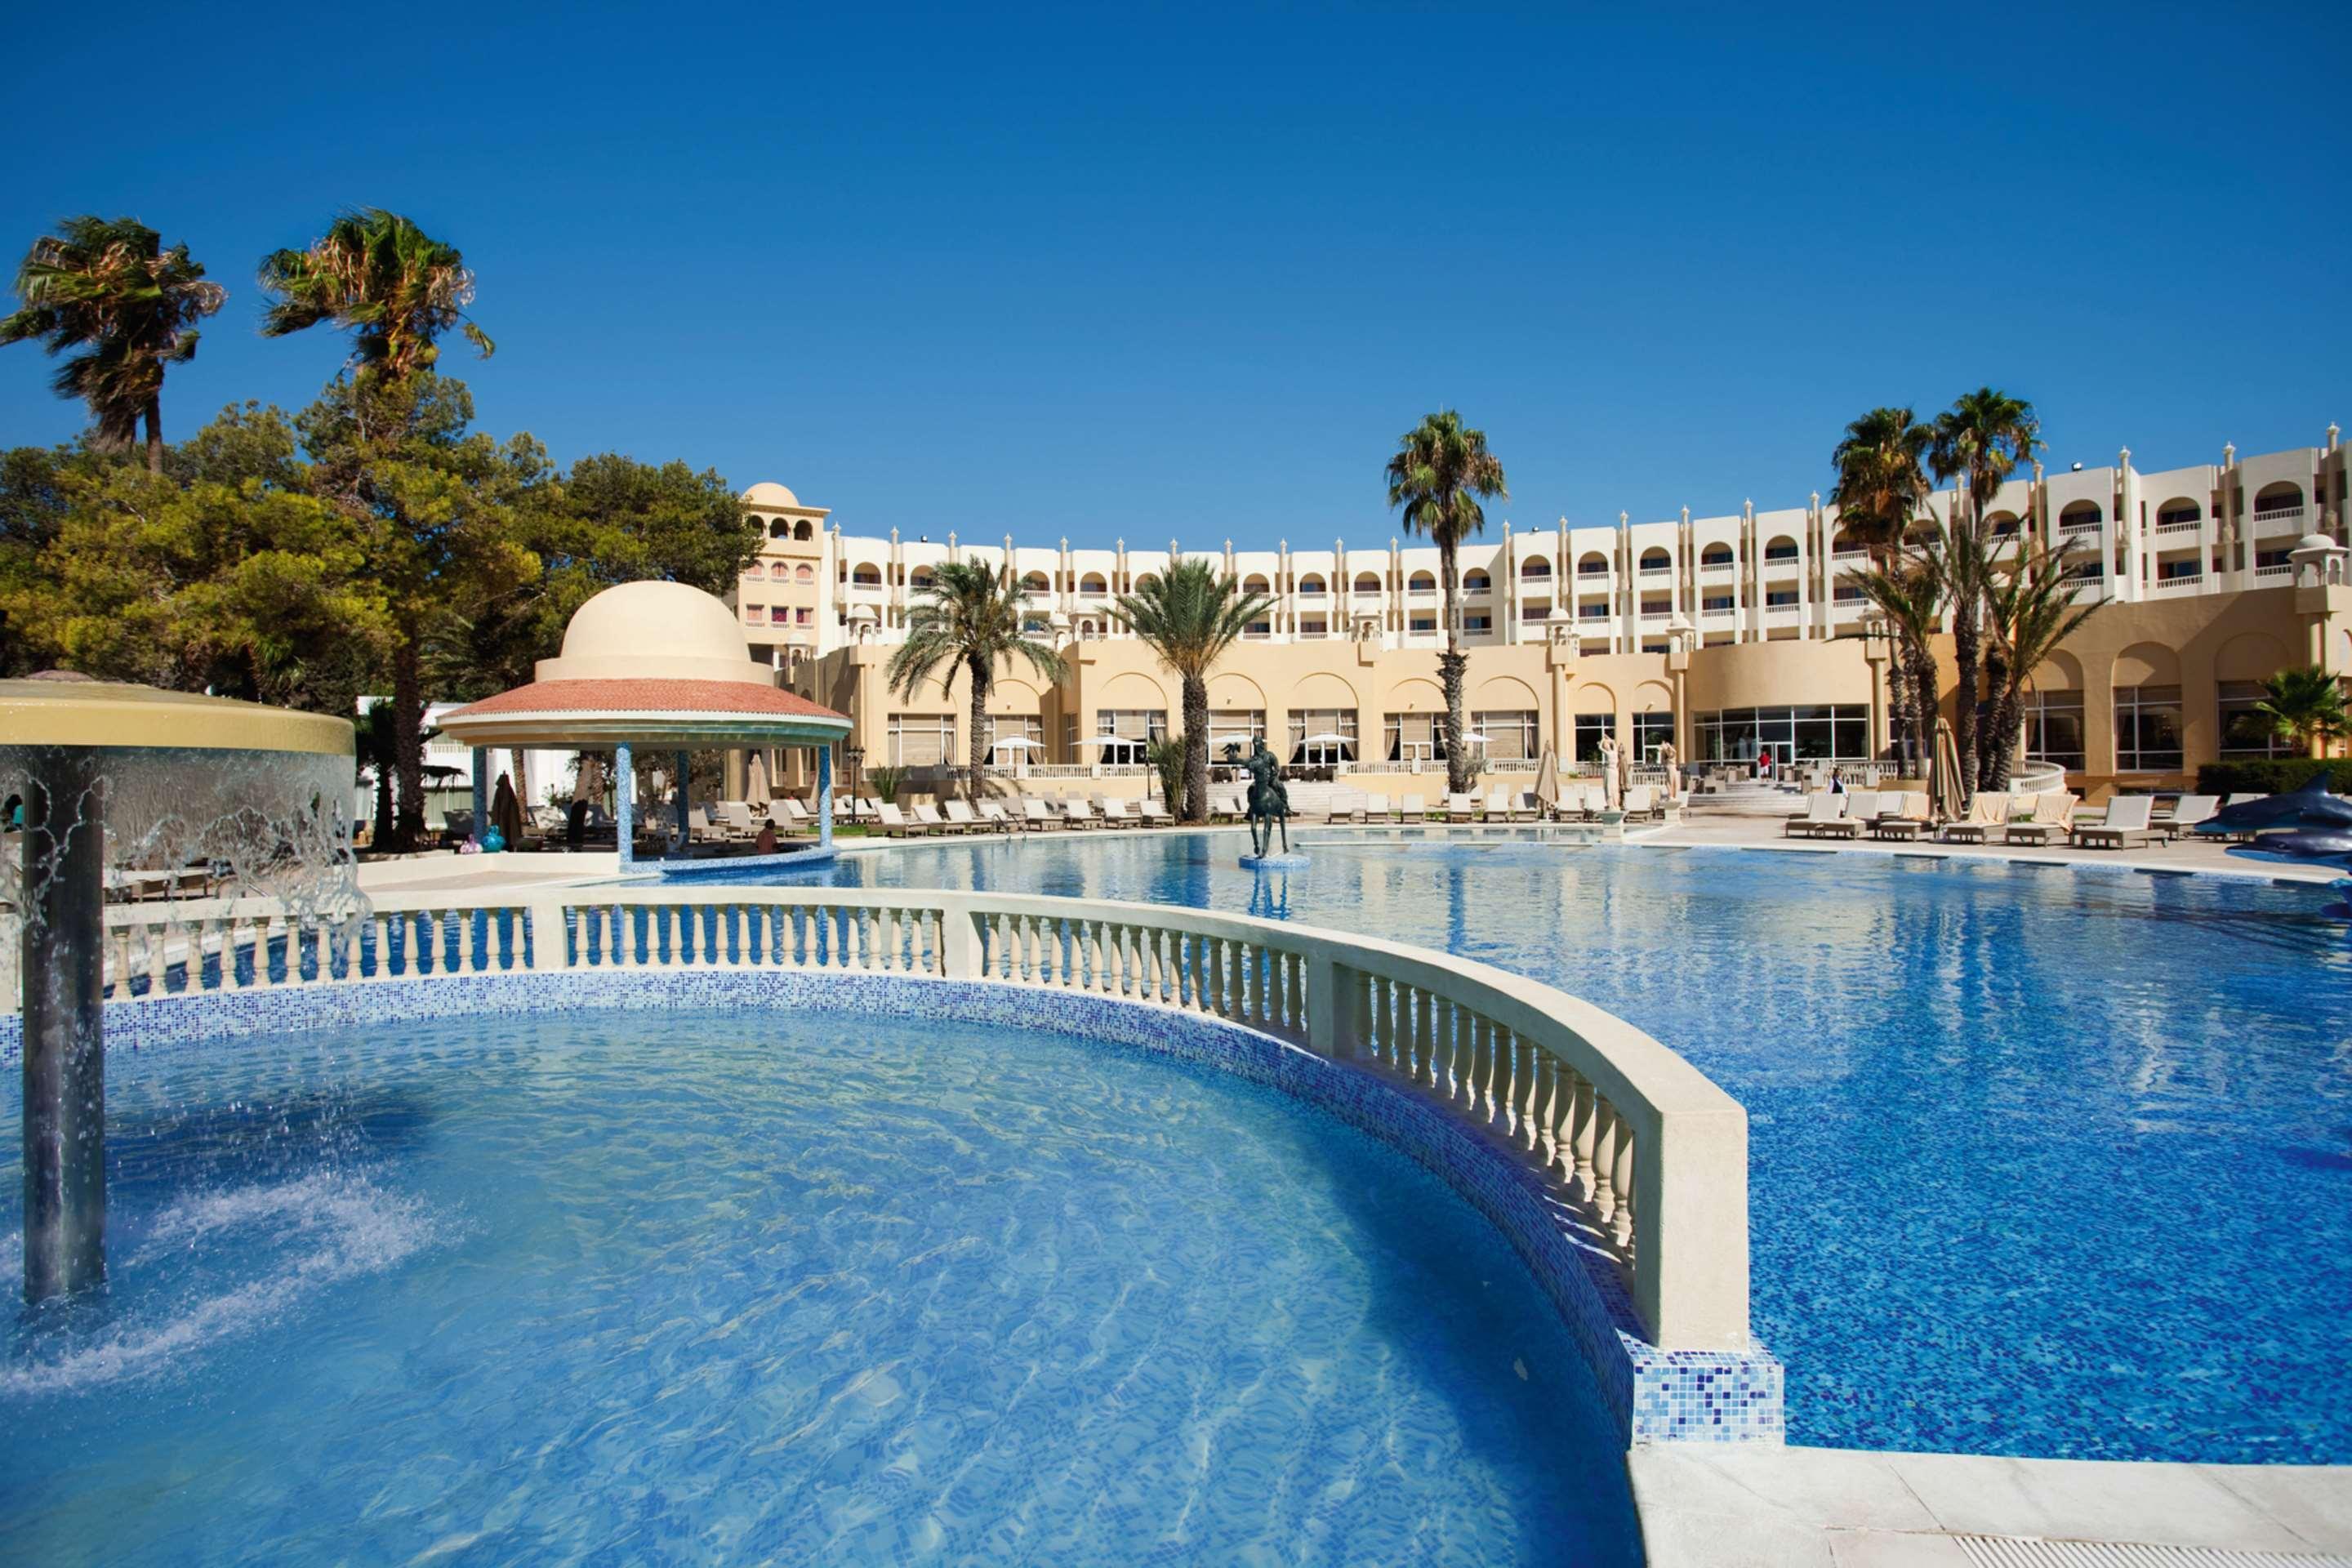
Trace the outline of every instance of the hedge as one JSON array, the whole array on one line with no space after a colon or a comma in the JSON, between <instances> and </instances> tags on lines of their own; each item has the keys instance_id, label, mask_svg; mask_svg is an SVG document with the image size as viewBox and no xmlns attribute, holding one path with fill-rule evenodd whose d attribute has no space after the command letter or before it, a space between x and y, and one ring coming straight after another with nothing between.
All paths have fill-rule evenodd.
<instances>
[{"instance_id":1,"label":"hedge","mask_svg":"<svg viewBox=\"0 0 2352 1568\"><path fill-rule=\"evenodd\" d=\"M2352 761L2302 758L2279 758L2212 763L2201 765L2199 771L2199 793L2215 795L2281 793L2299 788L2322 769L2333 770L2330 787L2340 793L2352 791Z\"/></svg>"}]
</instances>

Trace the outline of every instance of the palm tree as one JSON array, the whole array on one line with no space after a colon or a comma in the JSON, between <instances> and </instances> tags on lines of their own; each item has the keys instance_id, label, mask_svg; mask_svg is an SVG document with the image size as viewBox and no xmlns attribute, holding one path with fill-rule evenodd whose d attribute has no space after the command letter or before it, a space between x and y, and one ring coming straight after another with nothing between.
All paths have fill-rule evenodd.
<instances>
[{"instance_id":1,"label":"palm tree","mask_svg":"<svg viewBox=\"0 0 2352 1568\"><path fill-rule=\"evenodd\" d=\"M1869 552L1874 568L1885 572L1900 553L1910 524L1932 489L1923 465L1932 438L1932 429L1916 422L1911 408L1882 406L1851 422L1832 457L1837 476L1829 499L1838 509L1838 528L1852 531ZM1890 704L1895 730L1908 738L1920 731L1910 718L1915 701L1932 703L1932 693L1915 699L1909 676L1912 661L1898 653L1890 665Z\"/></svg>"},{"instance_id":2,"label":"palm tree","mask_svg":"<svg viewBox=\"0 0 2352 1568\"><path fill-rule=\"evenodd\" d=\"M372 207L342 215L306 250L281 249L264 258L259 269L260 285L273 298L261 327L264 336L280 337L329 322L352 334L352 363L360 373L351 403L362 436L367 438L377 388L402 389L436 361L438 335L457 326L486 358L495 346L464 311L474 296L474 277L456 247L429 237L407 217ZM423 638L418 606L409 606L392 648L394 701L399 726L398 766L402 800L397 836L405 849L422 830L424 698L419 668ZM385 405L395 409L407 400L387 395Z\"/></svg>"},{"instance_id":3,"label":"palm tree","mask_svg":"<svg viewBox=\"0 0 2352 1568\"><path fill-rule=\"evenodd\" d=\"M486 359L496 345L465 312L474 297L475 280L457 248L425 235L410 218L381 209L369 208L343 214L307 250L281 249L264 258L259 269L260 285L274 298L263 319L262 335L278 338L328 321L353 334L352 362L362 370L379 370L397 378L431 366L438 357L437 338L455 326Z\"/></svg>"},{"instance_id":4,"label":"palm tree","mask_svg":"<svg viewBox=\"0 0 2352 1568\"><path fill-rule=\"evenodd\" d=\"M1900 687L1915 696L1909 706L1895 716L1898 724L1907 729L1906 750L1923 764L1932 756L1932 728L1936 710L1937 687L1933 641L1939 628L1947 593L1938 556L1927 552L1898 552L1884 562L1847 573L1843 583L1856 588L1885 620L1894 644L1894 664Z\"/></svg>"},{"instance_id":5,"label":"palm tree","mask_svg":"<svg viewBox=\"0 0 2352 1568\"><path fill-rule=\"evenodd\" d=\"M1987 596L1987 683L1990 693L1980 788L2005 791L2020 742L2025 688L2033 672L2101 606L2097 600L2078 606L2063 557L2043 546L2031 545L2010 570L1994 573Z\"/></svg>"},{"instance_id":6,"label":"palm tree","mask_svg":"<svg viewBox=\"0 0 2352 1568\"><path fill-rule=\"evenodd\" d=\"M95 422L97 444L110 450L127 450L144 420L149 472L162 474L164 452L159 402L167 366L193 359L200 337L194 323L220 310L226 289L207 280L184 244L164 249L157 233L131 217L106 220L86 214L62 222L60 234L36 239L16 275L20 309L0 321L0 345L40 338L52 356L80 349L60 365L52 381L58 396L84 400Z\"/></svg>"},{"instance_id":7,"label":"palm tree","mask_svg":"<svg viewBox=\"0 0 2352 1568\"><path fill-rule=\"evenodd\" d=\"M1253 622L1266 615L1274 601L1267 595L1243 593L1234 576L1219 574L1207 561L1195 559L1173 563L1165 573L1118 599L1111 613L1179 677L1181 688L1185 783L1181 808L1184 821L1204 822L1208 816L1209 728L1207 680L1211 669Z\"/></svg>"},{"instance_id":8,"label":"palm tree","mask_svg":"<svg viewBox=\"0 0 2352 1568\"><path fill-rule=\"evenodd\" d=\"M1000 572L981 562L949 562L937 566L930 582L915 589L919 601L909 612L906 639L891 656L885 671L887 689L909 699L944 666L947 673L938 677L943 693L950 694L959 668L968 674L970 692L969 763L971 797L977 803L983 791L988 747L986 705L998 665L1018 656L1049 681L1061 679L1065 663L1050 647L1030 637L1024 624L1029 592L1014 575L1009 560Z\"/></svg>"},{"instance_id":9,"label":"palm tree","mask_svg":"<svg viewBox=\"0 0 2352 1568\"><path fill-rule=\"evenodd\" d=\"M1963 395L1936 421L1927 456L1937 480L1958 479L1961 515L1953 519L1952 538L1964 542L1981 542L1984 509L2018 464L2029 462L2040 446L2038 418L2030 403L1984 386ZM1956 580L1949 586L1958 686L1954 728L1962 786L1971 790L1979 786L1977 735L1982 654L1980 617L1985 583Z\"/></svg>"},{"instance_id":10,"label":"palm tree","mask_svg":"<svg viewBox=\"0 0 2352 1568\"><path fill-rule=\"evenodd\" d=\"M1446 643L1438 663L1446 708L1444 724L1449 792L1458 794L1471 788L1470 760L1464 743L1464 690L1466 658L1460 647L1461 612L1458 587L1457 553L1461 542L1483 530L1482 498L1508 499L1504 470L1487 447L1484 431L1465 428L1457 412L1448 409L1430 415L1401 438L1399 449L1387 465L1390 506L1401 508L1406 532L1425 534L1439 547Z\"/></svg>"},{"instance_id":11,"label":"palm tree","mask_svg":"<svg viewBox=\"0 0 2352 1568\"><path fill-rule=\"evenodd\" d=\"M2284 670L2264 681L2265 697L2253 709L2269 719L2276 736L2292 743L2306 743L2313 757L2325 756L2324 742L2352 730L2352 711L2348 711L2341 681L2319 665Z\"/></svg>"}]
</instances>

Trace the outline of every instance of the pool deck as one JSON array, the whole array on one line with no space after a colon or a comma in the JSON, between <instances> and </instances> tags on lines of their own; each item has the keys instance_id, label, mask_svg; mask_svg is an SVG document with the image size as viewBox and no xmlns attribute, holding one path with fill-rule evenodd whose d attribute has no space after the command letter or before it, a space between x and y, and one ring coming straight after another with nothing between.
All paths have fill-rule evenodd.
<instances>
[{"instance_id":1,"label":"pool deck","mask_svg":"<svg viewBox=\"0 0 2352 1568\"><path fill-rule=\"evenodd\" d=\"M1946 844L1938 842L1845 841L1786 837L1780 821L1767 816L1699 814L1667 827L1632 829L1628 842L1667 847L1718 846L1811 854L1885 855L1969 860L2000 860L2030 864L2181 872L2209 872L2285 882L2329 883L2347 875L2338 868L2253 860L2228 854L2226 845L2193 837L2173 843L2113 850Z\"/></svg>"},{"instance_id":2,"label":"pool deck","mask_svg":"<svg viewBox=\"0 0 2352 1568\"><path fill-rule=\"evenodd\" d=\"M1677 1445L1632 1449L1628 1464L1651 1568L1964 1568L1971 1564L2161 1565L2235 1563L2251 1568L2269 1561L2352 1562L2352 1467L2279 1467L2042 1459L1810 1448ZM2128 1546L2199 1552L2190 1558L2115 1551Z\"/></svg>"}]
</instances>

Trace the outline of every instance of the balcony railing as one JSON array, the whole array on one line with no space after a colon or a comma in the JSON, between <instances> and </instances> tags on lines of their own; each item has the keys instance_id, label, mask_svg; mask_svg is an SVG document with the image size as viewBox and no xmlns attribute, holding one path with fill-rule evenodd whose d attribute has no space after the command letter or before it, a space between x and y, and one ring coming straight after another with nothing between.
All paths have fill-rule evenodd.
<instances>
[{"instance_id":1,"label":"balcony railing","mask_svg":"<svg viewBox=\"0 0 2352 1568\"><path fill-rule=\"evenodd\" d=\"M2159 522L2153 531L2158 537L2193 536L2201 531L2202 526L2201 519L2171 522Z\"/></svg>"},{"instance_id":2,"label":"balcony railing","mask_svg":"<svg viewBox=\"0 0 2352 1568\"><path fill-rule=\"evenodd\" d=\"M1747 1122L1742 1108L1686 1061L1612 1014L1533 980L1424 949L1282 922L1167 906L947 891L727 886L698 889L625 886L589 889L390 894L349 921L294 918L270 899L125 905L107 910L106 984L113 998L409 982L443 986L490 975L737 971L887 976L1073 993L1201 1016L1250 1028L1381 1081L1444 1116L1521 1165L1563 1211L1561 1221L1617 1264L1649 1336L1662 1349L1748 1349Z\"/></svg>"},{"instance_id":3,"label":"balcony railing","mask_svg":"<svg viewBox=\"0 0 2352 1568\"><path fill-rule=\"evenodd\" d=\"M2292 562L2273 564L2259 565L2254 568L2254 575L2259 578L2279 577L2291 575L2294 569Z\"/></svg>"},{"instance_id":4,"label":"balcony railing","mask_svg":"<svg viewBox=\"0 0 2352 1568\"><path fill-rule=\"evenodd\" d=\"M2151 585L2152 592L2158 595L2183 594L2196 591L2201 587L2204 578L2200 572L2158 578Z\"/></svg>"},{"instance_id":5,"label":"balcony railing","mask_svg":"<svg viewBox=\"0 0 2352 1568\"><path fill-rule=\"evenodd\" d=\"M2305 506L2299 503L2292 506L2263 509L2258 508L2252 514L2255 526L2259 528L2278 524L2298 523L2305 514Z\"/></svg>"}]
</instances>

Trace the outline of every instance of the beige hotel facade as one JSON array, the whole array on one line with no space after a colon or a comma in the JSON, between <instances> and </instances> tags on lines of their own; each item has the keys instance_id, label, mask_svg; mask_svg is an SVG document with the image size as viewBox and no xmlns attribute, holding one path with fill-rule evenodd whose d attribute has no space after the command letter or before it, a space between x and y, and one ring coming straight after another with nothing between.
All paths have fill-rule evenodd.
<instances>
[{"instance_id":1,"label":"beige hotel facade","mask_svg":"<svg viewBox=\"0 0 2352 1568\"><path fill-rule=\"evenodd\" d=\"M761 482L742 496L766 539L733 596L747 641L786 686L850 714L862 765L913 768L915 786L964 758L969 693L889 694L883 670L932 571L950 559L1010 564L1032 589L1035 631L1065 655L1065 679L1042 682L1026 667L1002 672L989 707L992 742L1026 739L993 755L1039 782L1088 778L1103 794L1141 793L1141 743L1181 721L1178 684L1109 613L1116 599L1181 556L1204 555L1274 604L1210 680L1213 745L1263 738L1287 761L1373 777L1442 774L1436 656L1444 643L1436 550L1395 540L1266 551L1021 544L971 537L955 522L928 535L850 536L781 484ZM1530 773L1547 743L1572 772L1608 734L1645 760L1670 741L1686 765L1753 761L1866 763L1886 749L1885 647L1844 576L1863 557L1818 495L1799 507L1656 521L1494 529L1462 550L1468 713L1490 773ZM2245 713L2262 679L2290 665L2352 671L2352 591L2346 550L2347 455L2332 425L2320 446L2143 473L2126 449L2112 467L2031 475L2006 485L1986 515L2001 538L2038 537L2068 552L2084 597L2104 606L2033 679L2025 752L2061 764L2085 793L2179 785L2214 759L2284 753ZM1930 510L1948 517L1955 496L1941 491Z\"/></svg>"}]
</instances>

